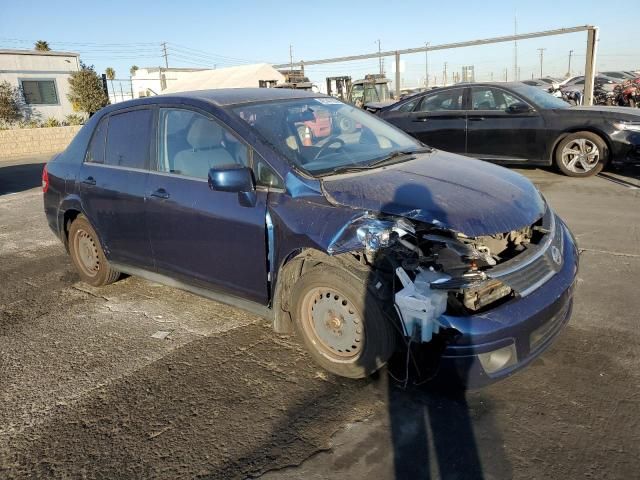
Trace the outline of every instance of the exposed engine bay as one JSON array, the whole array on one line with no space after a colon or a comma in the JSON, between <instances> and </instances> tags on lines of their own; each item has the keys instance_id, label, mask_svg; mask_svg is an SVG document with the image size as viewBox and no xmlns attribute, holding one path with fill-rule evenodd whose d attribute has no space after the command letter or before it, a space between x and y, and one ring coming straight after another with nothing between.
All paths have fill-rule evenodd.
<instances>
[{"instance_id":1,"label":"exposed engine bay","mask_svg":"<svg viewBox=\"0 0 640 480\"><path fill-rule=\"evenodd\" d=\"M358 245L364 261L391 283L396 309L403 323L406 336L412 336L419 330L422 342L428 342L439 329L438 317L444 314L458 316L474 314L493 308L523 292L493 273L504 271L503 266L512 264L520 259L540 254L544 243L548 243L555 228L553 213L549 211L545 216L532 225L508 232L472 238L436 225L430 225L401 218L381 218L366 215L357 219L343 229L332 244L334 252L349 250Z\"/></svg>"}]
</instances>

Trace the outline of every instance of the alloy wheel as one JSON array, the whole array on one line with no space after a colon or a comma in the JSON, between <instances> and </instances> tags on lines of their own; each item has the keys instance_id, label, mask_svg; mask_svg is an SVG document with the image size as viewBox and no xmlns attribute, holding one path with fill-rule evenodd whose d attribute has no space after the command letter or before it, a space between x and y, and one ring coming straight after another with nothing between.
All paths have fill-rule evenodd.
<instances>
[{"instance_id":1,"label":"alloy wheel","mask_svg":"<svg viewBox=\"0 0 640 480\"><path fill-rule=\"evenodd\" d=\"M561 159L563 164L569 171L580 174L586 173L594 169L598 164L600 160L600 152L598 146L591 140L584 138L577 138L572 140L563 147Z\"/></svg>"}]
</instances>

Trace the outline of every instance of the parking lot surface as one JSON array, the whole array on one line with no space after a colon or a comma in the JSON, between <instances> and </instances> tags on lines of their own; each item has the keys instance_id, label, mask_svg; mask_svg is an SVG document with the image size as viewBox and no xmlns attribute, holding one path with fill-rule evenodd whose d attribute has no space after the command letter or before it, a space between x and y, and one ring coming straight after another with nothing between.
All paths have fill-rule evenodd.
<instances>
[{"instance_id":1,"label":"parking lot surface","mask_svg":"<svg viewBox=\"0 0 640 480\"><path fill-rule=\"evenodd\" d=\"M384 371L374 378L356 382L331 376L315 366L294 337L275 335L265 321L245 312L131 276L99 290L80 283L61 244L46 226L39 187L43 158L0 163L0 478L262 478L266 479L375 478L520 478L637 478L640 460L640 297L637 292L640 267L640 169L604 173L590 179L571 179L546 170L519 170L533 180L575 233L582 255L573 318L556 343L527 369L481 391L454 394L419 385L402 389Z\"/></svg>"}]
</instances>

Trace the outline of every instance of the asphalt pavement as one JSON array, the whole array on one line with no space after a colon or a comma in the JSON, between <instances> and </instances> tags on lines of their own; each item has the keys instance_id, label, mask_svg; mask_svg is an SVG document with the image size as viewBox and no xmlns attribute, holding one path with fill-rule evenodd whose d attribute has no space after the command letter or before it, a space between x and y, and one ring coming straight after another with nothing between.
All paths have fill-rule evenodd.
<instances>
[{"instance_id":1,"label":"asphalt pavement","mask_svg":"<svg viewBox=\"0 0 640 480\"><path fill-rule=\"evenodd\" d=\"M184 292L131 277L99 290L80 283L62 246L49 230L43 215L40 176L44 157L0 163L0 478L202 478L325 479L508 478L637 479L640 463L640 300L637 289L640 266L640 168L602 174L590 179L570 179L542 169L518 170L533 180L575 233L582 255L573 318L556 343L527 369L506 380L479 391L462 394L443 391L425 386L402 388L383 371L373 379L354 381L334 377L316 367L294 337L273 334L264 319Z\"/></svg>"}]
</instances>

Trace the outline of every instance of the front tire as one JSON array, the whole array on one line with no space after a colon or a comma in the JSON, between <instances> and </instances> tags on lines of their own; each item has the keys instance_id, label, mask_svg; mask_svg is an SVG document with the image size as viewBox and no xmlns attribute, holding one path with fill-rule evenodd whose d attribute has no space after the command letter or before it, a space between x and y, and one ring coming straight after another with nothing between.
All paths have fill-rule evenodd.
<instances>
[{"instance_id":1,"label":"front tire","mask_svg":"<svg viewBox=\"0 0 640 480\"><path fill-rule=\"evenodd\" d=\"M120 273L112 268L109 264L105 256L95 231L84 215L79 215L73 222L69 229L69 248L72 261L82 280L86 283L95 287L103 286L115 282L120 277Z\"/></svg>"},{"instance_id":2,"label":"front tire","mask_svg":"<svg viewBox=\"0 0 640 480\"><path fill-rule=\"evenodd\" d=\"M608 152L606 144L602 138L594 133L584 131L570 134L565 137L558 145L555 152L555 162L557 166L565 175L573 177L587 177L595 175L603 169L608 157Z\"/></svg>"},{"instance_id":3,"label":"front tire","mask_svg":"<svg viewBox=\"0 0 640 480\"><path fill-rule=\"evenodd\" d=\"M351 378L364 378L384 366L396 348L396 332L391 322L395 320L386 316L377 300L368 289L363 281L343 270L332 266L320 265L306 272L295 284L292 293L292 303L295 327L298 335L315 361L326 370L339 376Z\"/></svg>"}]
</instances>

